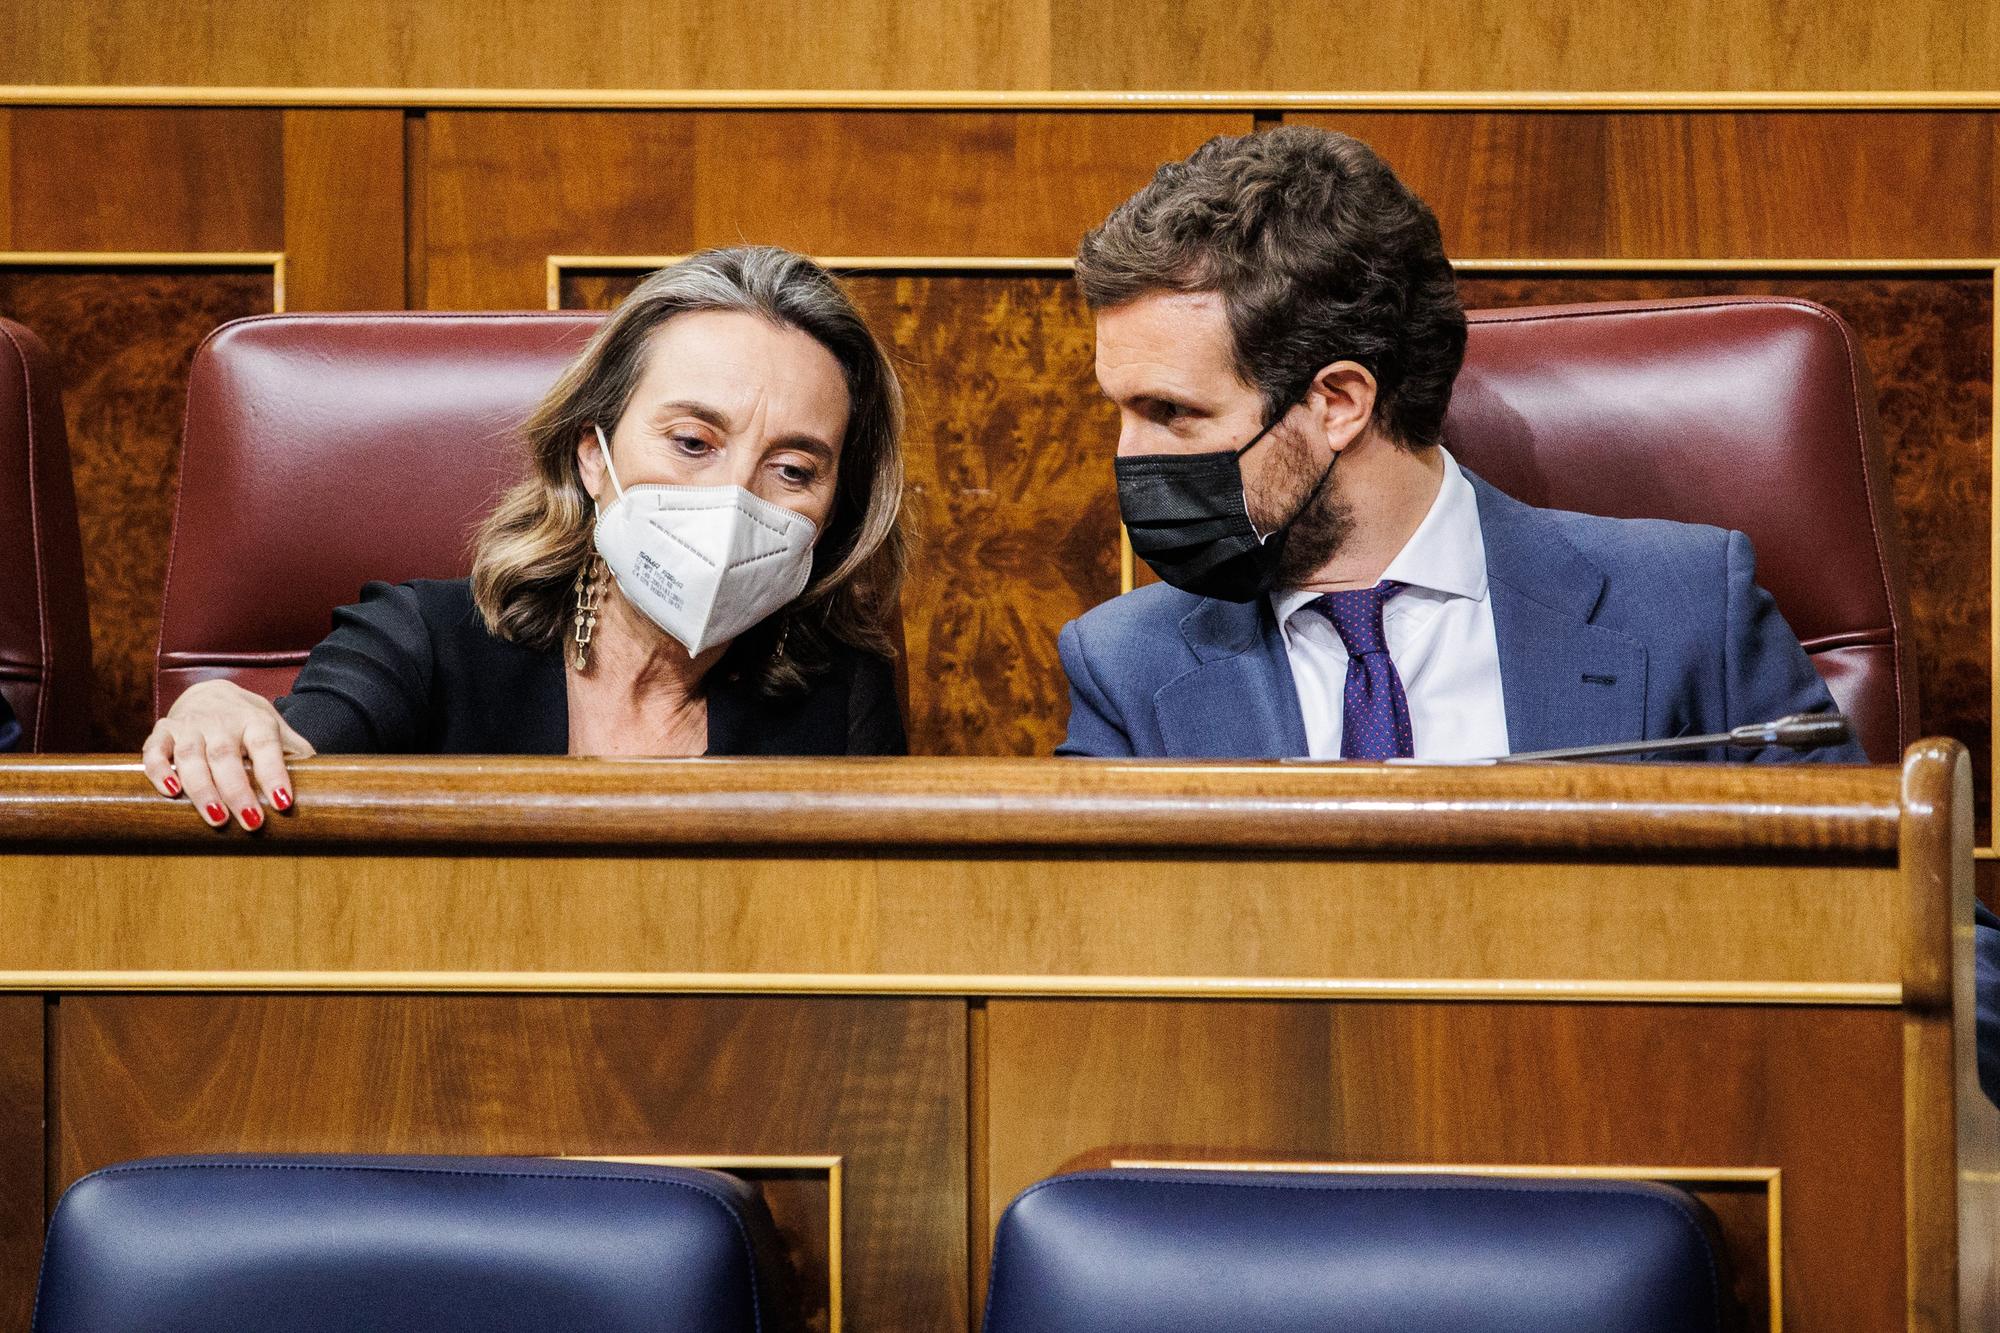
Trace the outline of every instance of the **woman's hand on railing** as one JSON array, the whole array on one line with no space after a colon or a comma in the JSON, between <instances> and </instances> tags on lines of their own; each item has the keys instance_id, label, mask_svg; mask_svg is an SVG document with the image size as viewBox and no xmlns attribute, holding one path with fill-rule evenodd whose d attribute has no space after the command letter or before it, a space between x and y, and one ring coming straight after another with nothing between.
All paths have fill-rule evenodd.
<instances>
[{"instance_id":1,"label":"woman's hand on railing","mask_svg":"<svg viewBox=\"0 0 2000 1333\"><path fill-rule=\"evenodd\" d=\"M282 814L295 804L285 760L314 755L313 745L288 726L274 705L263 697L225 680L210 680L191 686L156 724L141 750L144 770L155 787L168 798L185 796L200 816L212 827L223 827L233 817L246 831L262 828L265 803Z\"/></svg>"}]
</instances>

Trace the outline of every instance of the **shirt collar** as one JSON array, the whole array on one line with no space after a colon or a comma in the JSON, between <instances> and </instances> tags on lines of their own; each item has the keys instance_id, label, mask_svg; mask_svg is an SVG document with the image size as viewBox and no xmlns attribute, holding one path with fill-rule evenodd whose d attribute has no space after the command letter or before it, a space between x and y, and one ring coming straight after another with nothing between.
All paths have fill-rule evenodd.
<instances>
[{"instance_id":1,"label":"shirt collar","mask_svg":"<svg viewBox=\"0 0 2000 1333\"><path fill-rule=\"evenodd\" d=\"M1487 596L1487 565L1474 488L1448 450L1438 446L1445 468L1437 494L1419 527L1384 571L1383 579L1445 595L1481 600ZM1280 626L1320 594L1307 589L1278 589L1270 597Z\"/></svg>"}]
</instances>

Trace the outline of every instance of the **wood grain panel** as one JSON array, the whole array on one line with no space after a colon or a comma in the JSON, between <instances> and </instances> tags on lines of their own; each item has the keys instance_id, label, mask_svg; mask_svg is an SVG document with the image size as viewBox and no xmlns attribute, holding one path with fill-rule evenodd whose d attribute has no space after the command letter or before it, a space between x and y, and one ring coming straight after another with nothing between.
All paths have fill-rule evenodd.
<instances>
[{"instance_id":1,"label":"wood grain panel","mask_svg":"<svg viewBox=\"0 0 2000 1333\"><path fill-rule=\"evenodd\" d=\"M404 306L404 117L397 111L288 110L283 113L283 247L287 256L287 308L295 310L397 310Z\"/></svg>"},{"instance_id":2,"label":"wood grain panel","mask_svg":"<svg viewBox=\"0 0 2000 1333\"><path fill-rule=\"evenodd\" d=\"M1287 115L1286 121L1341 130L1371 143L1437 212L1449 252L1459 260L1490 257L1770 258L1983 257L2000 250L1994 226L1995 139L1992 115L1967 112L1460 113L1390 112ZM1941 206L1938 183L1949 182L1948 202Z\"/></svg>"},{"instance_id":3,"label":"wood grain panel","mask_svg":"<svg viewBox=\"0 0 2000 1333\"><path fill-rule=\"evenodd\" d=\"M1892 1012L1454 1004L1220 1005L995 1000L988 1005L990 1159L994 1218L1017 1191L1046 1175L1140 1155L1155 1160L1296 1160L1524 1165L1775 1166L1783 1171L1786 1319L1801 1328L1900 1328L1902 1237L1882 1220L1901 1216L1901 1017ZM1755 1211L1725 1203L1717 1211L1753 1290L1763 1271Z\"/></svg>"},{"instance_id":4,"label":"wood grain panel","mask_svg":"<svg viewBox=\"0 0 2000 1333\"><path fill-rule=\"evenodd\" d=\"M990 1251L992 1228L1015 1195L1037 1180L1064 1171L1102 1168L1117 1160L1165 1160L1191 1156L1230 1161L1269 1157L1309 1160L1327 1153L1339 1118L1331 1066L1330 1005L1246 1002L1121 1004L1090 1001L994 1001L988 1002L987 1157L991 1195L982 1246Z\"/></svg>"},{"instance_id":5,"label":"wood grain panel","mask_svg":"<svg viewBox=\"0 0 2000 1333\"><path fill-rule=\"evenodd\" d=\"M537 308L545 304L545 262L552 253L679 253L691 248L694 117L677 113L439 112L425 117L428 158L425 168L426 307L434 309Z\"/></svg>"},{"instance_id":6,"label":"wood grain panel","mask_svg":"<svg viewBox=\"0 0 2000 1333\"><path fill-rule=\"evenodd\" d=\"M136 750L151 725L151 678L161 609L188 367L200 340L225 320L272 309L272 277L269 270L191 269L156 271L120 269L8 267L0 256L0 312L35 329L49 345L63 373L63 400L75 479L91 616L96 692L93 708L93 743L107 750Z\"/></svg>"},{"instance_id":7,"label":"wood grain panel","mask_svg":"<svg viewBox=\"0 0 2000 1333\"><path fill-rule=\"evenodd\" d=\"M162 0L91 0L64 15L8 11L0 17L0 82L483 87L1033 87L1048 82L1049 0L893 3L883 0L752 0L720 7L689 0L581 0L553 11L520 3L444 0L413 6L382 0L337 0L283 12L252 0L200 0L188 7Z\"/></svg>"},{"instance_id":8,"label":"wood grain panel","mask_svg":"<svg viewBox=\"0 0 2000 1333\"><path fill-rule=\"evenodd\" d=\"M1068 256L1088 228L1150 179L1159 162L1180 158L1216 134L1249 132L1253 120L1246 114L908 113L886 112L711 112L697 116L695 240L704 246L752 239L823 255Z\"/></svg>"},{"instance_id":9,"label":"wood grain panel","mask_svg":"<svg viewBox=\"0 0 2000 1333\"><path fill-rule=\"evenodd\" d=\"M1577 0L1554 6L1524 6L1504 0L1410 0L1322 5L1297 0L1250 8L1220 0L1145 0L1073 0L1054 9L1052 78L1058 87L1148 88L1587 89L1809 89L1987 87L1993 83L1993 20L1990 13L1934 0L1888 9L1847 10L1836 25L1810 0L1681 0L1661 8L1636 7L1613 0Z\"/></svg>"},{"instance_id":10,"label":"wood grain panel","mask_svg":"<svg viewBox=\"0 0 2000 1333\"><path fill-rule=\"evenodd\" d=\"M281 113L275 110L142 108L17 108L12 114L12 246L25 251L273 251L284 242Z\"/></svg>"},{"instance_id":11,"label":"wood grain panel","mask_svg":"<svg viewBox=\"0 0 2000 1333\"><path fill-rule=\"evenodd\" d=\"M45 1229L44 1096L44 999L38 995L0 996L0 1327L25 1330L29 1325Z\"/></svg>"},{"instance_id":12,"label":"wood grain panel","mask_svg":"<svg viewBox=\"0 0 2000 1333\"><path fill-rule=\"evenodd\" d=\"M1965 274L1864 275L1731 273L1708 275L1463 275L1460 290L1468 308L1728 294L1771 294L1809 298L1834 308L1855 328L1875 382L1894 497L1905 541L1921 709L1920 734L1954 736L1973 752L1978 836L1984 841L1990 828L1992 755L1991 627L1993 284L1989 271Z\"/></svg>"},{"instance_id":13,"label":"wood grain panel","mask_svg":"<svg viewBox=\"0 0 2000 1333\"><path fill-rule=\"evenodd\" d=\"M903 599L912 754L1049 755L1065 733L1069 697L1054 642L1063 623L1118 593L1117 512L1109 465L1116 423L1093 385L1093 324L1065 275L850 274L846 283L865 317L891 350L908 393L908 511L917 549ZM606 309L630 290L638 275L598 272L565 279L563 305Z\"/></svg>"},{"instance_id":14,"label":"wood grain panel","mask_svg":"<svg viewBox=\"0 0 2000 1333\"><path fill-rule=\"evenodd\" d=\"M580 0L559 10L455 0L408 6L385 0L335 0L284 9L250 0L75 0L65 5L15 5L0 11L0 81L15 83L544 87L1095 88L1637 89L1886 88L1984 89L1994 86L1995 27L1990 9L1943 0L1849 8L1834 23L1814 0L1689 0L1651 9L1598 0L1528 8L1498 0L1288 2L1250 9L1218 0L982 0L961 6L932 0L756 0L720 7L679 0Z\"/></svg>"},{"instance_id":15,"label":"wood grain panel","mask_svg":"<svg viewBox=\"0 0 2000 1333\"><path fill-rule=\"evenodd\" d=\"M13 108L0 107L0 247L13 248L12 236Z\"/></svg>"},{"instance_id":16,"label":"wood grain panel","mask_svg":"<svg viewBox=\"0 0 2000 1333\"><path fill-rule=\"evenodd\" d=\"M1552 864L1523 869L1507 861L1334 860L1130 857L1085 850L1067 855L879 858L834 856L544 856L131 854L115 857L17 852L0 863L13 928L0 941L0 974L13 986L269 986L432 989L900 990L985 993L1462 994L1826 998L1890 1005L1900 998L1900 890L1893 871L1774 866Z\"/></svg>"},{"instance_id":17,"label":"wood grain panel","mask_svg":"<svg viewBox=\"0 0 2000 1333\"><path fill-rule=\"evenodd\" d=\"M965 1277L965 1065L963 1005L960 1001L550 998L178 997L66 998L55 1058L60 1117L51 1128L59 1182L132 1156L192 1151L469 1153L538 1155L842 1154L846 1173L846 1312L852 1328L963 1329ZM808 1191L773 1189L766 1197L806 1263L819 1220L802 1214L825 1204Z\"/></svg>"},{"instance_id":18,"label":"wood grain panel","mask_svg":"<svg viewBox=\"0 0 2000 1333\"><path fill-rule=\"evenodd\" d=\"M1070 254L1083 231L1149 178L1159 161L1181 156L1215 133L1248 131L1247 115L825 112L439 112L427 117L428 304L433 308L501 308L541 304L547 255L677 254L705 245L771 242L822 255L1059 256Z\"/></svg>"}]
</instances>

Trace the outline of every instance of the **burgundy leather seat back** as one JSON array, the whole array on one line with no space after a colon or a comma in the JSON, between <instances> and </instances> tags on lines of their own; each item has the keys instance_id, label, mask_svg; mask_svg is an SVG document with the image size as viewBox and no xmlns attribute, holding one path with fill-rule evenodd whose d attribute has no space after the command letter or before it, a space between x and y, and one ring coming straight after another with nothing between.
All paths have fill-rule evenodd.
<instances>
[{"instance_id":1,"label":"burgundy leather seat back","mask_svg":"<svg viewBox=\"0 0 2000 1333\"><path fill-rule=\"evenodd\" d=\"M17 748L23 751L78 751L90 748L91 656L82 555L59 381L53 359L42 341L24 326L0 318L0 687L24 731Z\"/></svg>"},{"instance_id":2,"label":"burgundy leather seat back","mask_svg":"<svg viewBox=\"0 0 2000 1333\"><path fill-rule=\"evenodd\" d=\"M1909 611L1872 386L1852 332L1832 311L1799 299L1747 297L1473 311L1467 357L1447 418L1446 442L1460 460L1495 486L1531 504L1609 516L1667 518L1742 530L1755 544L1758 581L1769 589L1875 762L1895 762L1917 730L1915 677L1909 662Z\"/></svg>"},{"instance_id":3,"label":"burgundy leather seat back","mask_svg":"<svg viewBox=\"0 0 2000 1333\"><path fill-rule=\"evenodd\" d=\"M602 316L582 313L500 314L280 314L237 321L218 329L198 351L191 371L179 498L159 648L156 705L161 711L198 680L223 676L272 698L285 692L310 649L329 632L331 609L354 602L363 582L466 575L471 534L519 469L515 430L587 340Z\"/></svg>"}]
</instances>

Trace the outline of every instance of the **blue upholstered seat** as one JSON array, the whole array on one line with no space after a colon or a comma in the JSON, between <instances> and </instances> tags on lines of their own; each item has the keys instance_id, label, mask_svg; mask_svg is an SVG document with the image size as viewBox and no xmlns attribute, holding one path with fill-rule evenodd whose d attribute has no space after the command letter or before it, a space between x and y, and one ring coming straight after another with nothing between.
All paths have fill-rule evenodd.
<instances>
[{"instance_id":1,"label":"blue upholstered seat","mask_svg":"<svg viewBox=\"0 0 2000 1333\"><path fill-rule=\"evenodd\" d=\"M1710 1333L1725 1326L1731 1304L1710 1237L1706 1211L1681 1191L1648 1183L1498 1179L1462 1176L1352 1176L1163 1170L1095 1172L1059 1177L1031 1186L1006 1210L996 1236L984 1333L1289 1333L1310 1328L1365 1333Z\"/></svg>"},{"instance_id":2,"label":"blue upholstered seat","mask_svg":"<svg viewBox=\"0 0 2000 1333\"><path fill-rule=\"evenodd\" d=\"M758 1281L757 1235L767 1224L755 1194L739 1180L716 1172L551 1159L293 1156L151 1158L106 1168L77 1181L64 1195L51 1222L33 1325L38 1333L518 1333L576 1330L594 1333L747 1333L770 1325Z\"/></svg>"}]
</instances>

